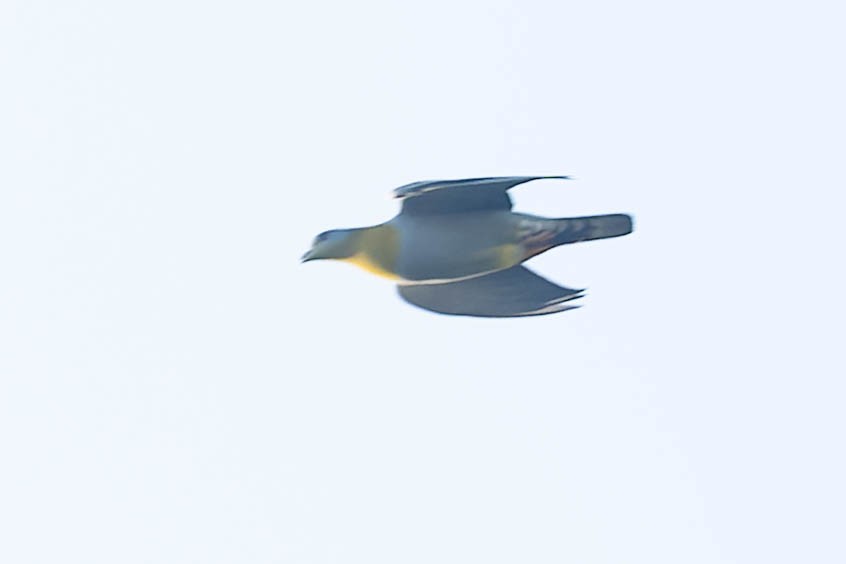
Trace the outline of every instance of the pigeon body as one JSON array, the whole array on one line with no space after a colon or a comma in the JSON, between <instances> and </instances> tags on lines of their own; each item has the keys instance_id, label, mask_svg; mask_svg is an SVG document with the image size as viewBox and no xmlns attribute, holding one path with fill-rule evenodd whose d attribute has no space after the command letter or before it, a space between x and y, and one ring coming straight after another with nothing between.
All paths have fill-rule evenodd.
<instances>
[{"instance_id":1,"label":"pigeon body","mask_svg":"<svg viewBox=\"0 0 846 564\"><path fill-rule=\"evenodd\" d=\"M582 295L580 291L553 284L520 265L526 260L559 245L624 235L632 231L632 217L622 214L569 218L549 218L512 212L507 190L522 183L543 178L567 178L559 177L507 177L418 182L395 189L394 196L403 200L402 211L388 222L370 227L327 231L318 236L302 260L333 259L349 262L370 272L397 282L400 296L413 305L439 313L485 317L519 317L554 313L575 308L570 302Z\"/></svg>"}]
</instances>

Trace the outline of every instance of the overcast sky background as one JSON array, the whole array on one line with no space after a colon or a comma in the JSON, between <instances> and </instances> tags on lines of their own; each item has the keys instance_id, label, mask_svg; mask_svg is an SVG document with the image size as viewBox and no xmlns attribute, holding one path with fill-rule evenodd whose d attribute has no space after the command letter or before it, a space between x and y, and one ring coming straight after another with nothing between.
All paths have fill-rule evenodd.
<instances>
[{"instance_id":1,"label":"overcast sky background","mask_svg":"<svg viewBox=\"0 0 846 564\"><path fill-rule=\"evenodd\" d=\"M440 2L207 2L180 0L138 2L5 0L0 8L0 561L11 563L518 563L841 563L846 561L843 326L844 111L842 6L836 2ZM523 174L572 174L575 181L534 183L513 191L518 209L554 217L629 211L637 218L633 236L556 249L531 263L554 282L590 289L581 310L534 319L484 320L437 316L401 303L390 283L343 264L297 262L315 234L325 229L378 223L396 212L390 189L420 179Z\"/></svg>"}]
</instances>

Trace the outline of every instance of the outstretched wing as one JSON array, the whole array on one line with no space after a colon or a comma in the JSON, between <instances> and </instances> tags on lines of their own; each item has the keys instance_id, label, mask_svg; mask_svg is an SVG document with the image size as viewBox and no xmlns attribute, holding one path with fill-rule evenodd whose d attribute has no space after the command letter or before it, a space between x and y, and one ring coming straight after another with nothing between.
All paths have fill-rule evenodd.
<instances>
[{"instance_id":1,"label":"outstretched wing","mask_svg":"<svg viewBox=\"0 0 846 564\"><path fill-rule=\"evenodd\" d=\"M402 214L436 214L475 211L480 210L510 210L512 205L507 191L517 185L534 180L543 179L567 179L567 176L523 176L519 177L501 177L447 180L420 181L394 189L394 197L403 200Z\"/></svg>"},{"instance_id":2,"label":"outstretched wing","mask_svg":"<svg viewBox=\"0 0 846 564\"><path fill-rule=\"evenodd\" d=\"M399 295L409 303L424 309L445 314L484 317L522 317L555 313L580 307L569 302L582 296L583 290L575 290L553 284L520 265L474 278L442 284L398 285Z\"/></svg>"}]
</instances>

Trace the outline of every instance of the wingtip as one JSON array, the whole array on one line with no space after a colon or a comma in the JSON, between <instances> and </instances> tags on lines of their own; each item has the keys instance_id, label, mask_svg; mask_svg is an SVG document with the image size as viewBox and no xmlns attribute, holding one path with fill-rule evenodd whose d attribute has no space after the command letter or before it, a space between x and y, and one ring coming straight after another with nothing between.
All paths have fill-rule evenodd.
<instances>
[{"instance_id":1,"label":"wingtip","mask_svg":"<svg viewBox=\"0 0 846 564\"><path fill-rule=\"evenodd\" d=\"M578 309L582 307L582 304L573 304L568 300L566 301L556 303L537 310L520 315L520 317L533 317L558 313Z\"/></svg>"},{"instance_id":2,"label":"wingtip","mask_svg":"<svg viewBox=\"0 0 846 564\"><path fill-rule=\"evenodd\" d=\"M570 175L548 175L546 176L535 176L533 177L529 176L523 178L531 178L535 180L552 179L570 180L574 178Z\"/></svg>"}]
</instances>

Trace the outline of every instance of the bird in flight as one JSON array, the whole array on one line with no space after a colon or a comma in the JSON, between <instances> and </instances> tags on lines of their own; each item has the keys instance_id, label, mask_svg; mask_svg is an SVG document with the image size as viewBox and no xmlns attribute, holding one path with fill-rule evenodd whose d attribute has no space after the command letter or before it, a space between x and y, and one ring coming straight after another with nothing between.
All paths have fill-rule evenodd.
<instances>
[{"instance_id":1,"label":"bird in flight","mask_svg":"<svg viewBox=\"0 0 846 564\"><path fill-rule=\"evenodd\" d=\"M395 189L393 195L402 201L401 213L385 223L368 227L330 230L319 234L301 260L333 259L348 262L396 282L399 294L405 301L424 309L444 314L484 317L522 317L556 313L579 307L571 302L583 296L583 291L557 285L541 277L521 264L527 260L559 245L625 235L633 231L630 215L619 214L566 218L549 218L513 212L508 190L520 184L539 179L568 179L564 176L516 176L415 182Z\"/></svg>"}]
</instances>

